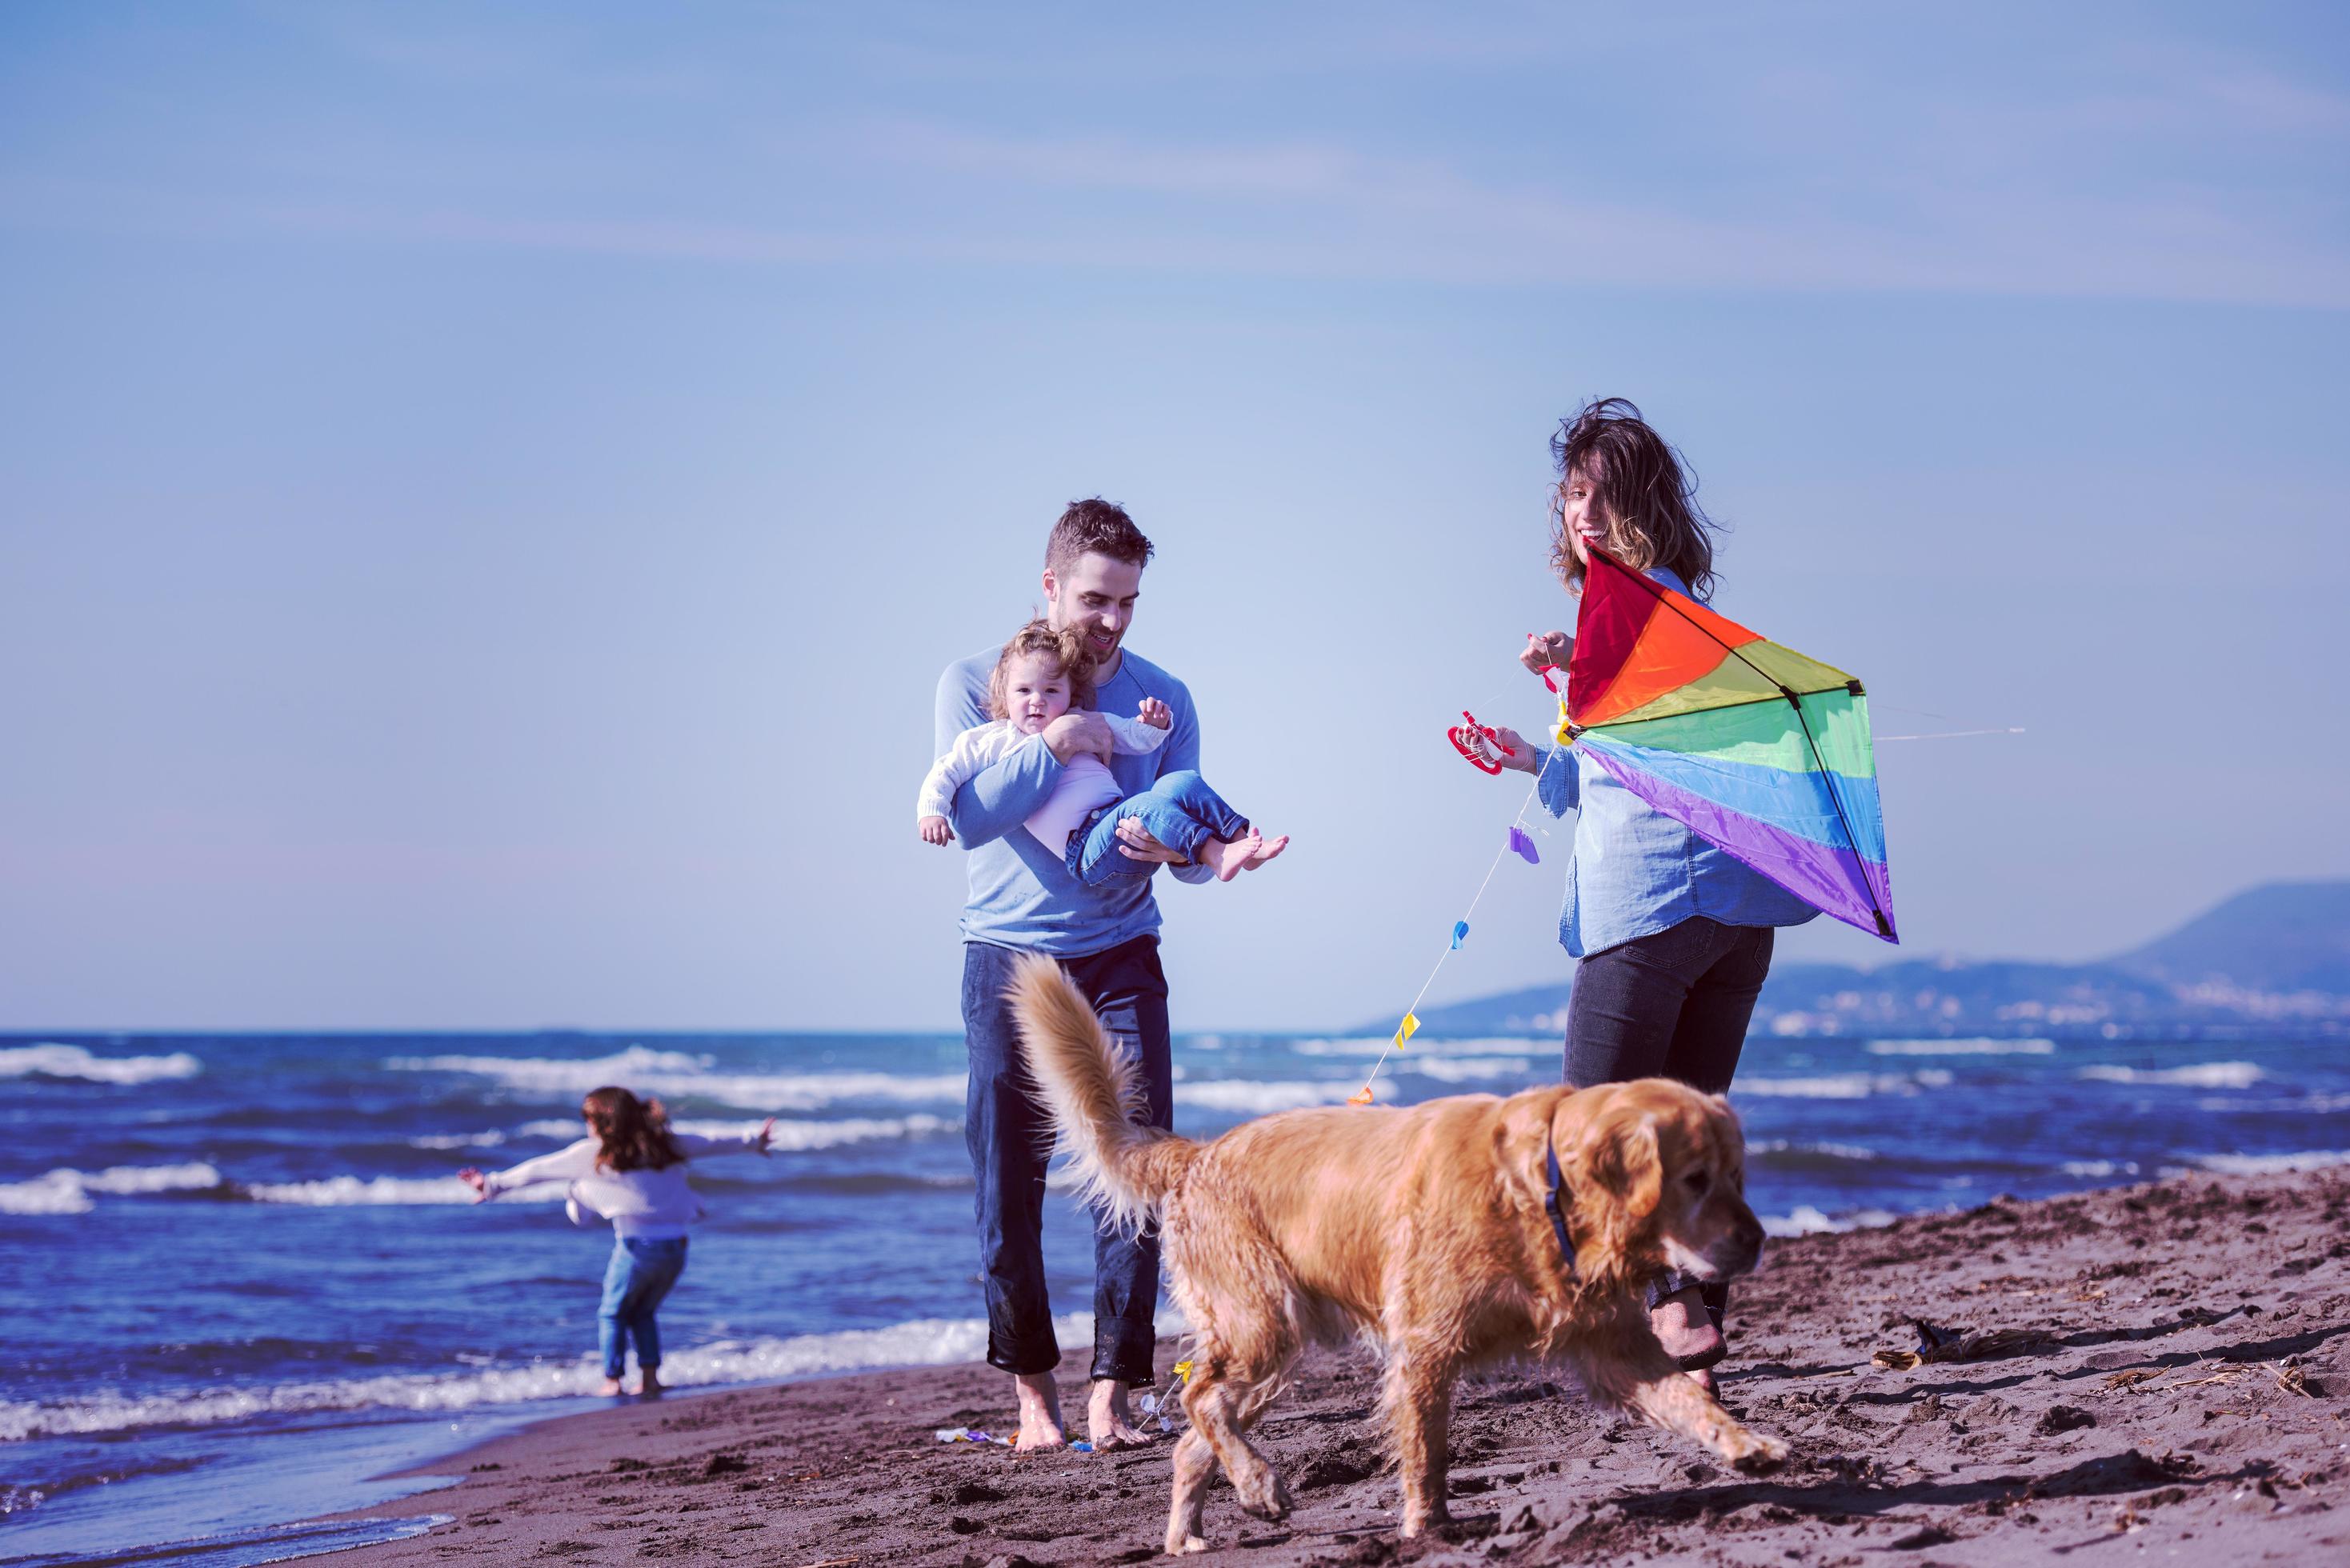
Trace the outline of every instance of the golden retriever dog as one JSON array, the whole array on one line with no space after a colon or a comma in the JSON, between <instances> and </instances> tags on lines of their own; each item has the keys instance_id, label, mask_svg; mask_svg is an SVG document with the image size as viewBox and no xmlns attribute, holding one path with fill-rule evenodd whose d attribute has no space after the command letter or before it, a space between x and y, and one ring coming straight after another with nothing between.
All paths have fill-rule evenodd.
<instances>
[{"instance_id":1,"label":"golden retriever dog","mask_svg":"<svg viewBox=\"0 0 2350 1568\"><path fill-rule=\"evenodd\" d=\"M1308 1345L1367 1340L1385 1358L1381 1405L1400 1473L1404 1537L1446 1520L1447 1433L1452 1386L1464 1369L1522 1360L1563 1364L1596 1398L1698 1441L1743 1472L1766 1472L1784 1460L1785 1445L1744 1428L1662 1349L1646 1321L1644 1283L1670 1266L1714 1281L1752 1270L1764 1235L1742 1196L1743 1137L1725 1101L1665 1080L1449 1097L1406 1109L1330 1106L1264 1116L1203 1144L1129 1121L1134 1071L1084 999L1048 959L1022 964L1010 989L1031 1070L1084 1188L1120 1224L1159 1220L1173 1292L1197 1336L1183 1406L1191 1422L1175 1447L1168 1552L1203 1552L1204 1485L1220 1463L1248 1513L1279 1521L1293 1506L1286 1487L1249 1438Z\"/></svg>"}]
</instances>

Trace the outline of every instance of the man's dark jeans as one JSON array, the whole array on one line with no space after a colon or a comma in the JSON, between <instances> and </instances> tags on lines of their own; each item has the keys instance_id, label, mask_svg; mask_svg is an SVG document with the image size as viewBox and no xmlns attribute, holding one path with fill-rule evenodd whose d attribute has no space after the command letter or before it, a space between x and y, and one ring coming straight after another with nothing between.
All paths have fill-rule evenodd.
<instances>
[{"instance_id":1,"label":"man's dark jeans","mask_svg":"<svg viewBox=\"0 0 2350 1568\"><path fill-rule=\"evenodd\" d=\"M1650 1076L1670 1078L1712 1095L1729 1089L1775 945L1772 928L1727 926L1698 916L1585 958L1575 973L1565 1054L1565 1078L1578 1088ZM1727 1285L1707 1285L1701 1293L1718 1325L1728 1300ZM1651 1303L1691 1282L1670 1272L1650 1288Z\"/></svg>"},{"instance_id":2,"label":"man's dark jeans","mask_svg":"<svg viewBox=\"0 0 2350 1568\"><path fill-rule=\"evenodd\" d=\"M987 1360L1019 1376L1050 1371L1060 1362L1045 1278L1040 1238L1052 1125L1031 1088L1005 990L1022 951L984 943L967 942L962 1002L970 1058L965 1136L977 1181L976 1209L990 1328ZM1138 1054L1150 1126L1171 1127L1171 1064L1167 985L1159 960L1157 937L1144 936L1097 954L1061 961L1061 966L1097 1009L1121 1050ZM1139 1386L1151 1384L1160 1247L1155 1224L1132 1236L1105 1230L1097 1216L1092 1376Z\"/></svg>"}]
</instances>

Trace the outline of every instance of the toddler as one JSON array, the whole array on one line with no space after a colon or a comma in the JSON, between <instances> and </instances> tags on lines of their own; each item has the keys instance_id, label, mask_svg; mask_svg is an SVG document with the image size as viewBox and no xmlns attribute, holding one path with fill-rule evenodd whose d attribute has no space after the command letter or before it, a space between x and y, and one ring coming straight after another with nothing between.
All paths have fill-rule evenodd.
<instances>
[{"instance_id":1,"label":"toddler","mask_svg":"<svg viewBox=\"0 0 2350 1568\"><path fill-rule=\"evenodd\" d=\"M1134 818L1161 844L1210 868L1225 882L1277 857L1289 842L1285 836L1268 841L1191 770L1166 774L1135 795L1125 795L1107 767L1107 755L1087 752L1071 758L1045 804L1024 826L1083 882L1096 886L1122 876L1147 876L1154 866L1120 854L1118 825ZM943 846L954 836L946 816L957 787L1019 746L1042 743L1057 722L1093 699L1092 667L1076 633L1055 630L1041 619L1029 622L1004 646L990 682L991 722L965 731L931 769L917 797L918 831L925 842ZM1144 698L1134 719L1103 714L1118 753L1146 755L1166 742L1171 723L1171 711L1157 698Z\"/></svg>"},{"instance_id":2,"label":"toddler","mask_svg":"<svg viewBox=\"0 0 2350 1568\"><path fill-rule=\"evenodd\" d=\"M612 1220L617 1241L606 1273L598 1319L604 1396L621 1394L627 1339L634 1337L643 1395L658 1395L661 1355L655 1312L685 1267L688 1227L702 1211L686 1179L686 1163L702 1156L745 1149L766 1153L775 1121L770 1116L755 1133L730 1139L672 1132L659 1100L640 1100L625 1087L605 1086L588 1093L581 1106L588 1136L566 1148L491 1174L469 1167L457 1173L484 1201L527 1185L567 1179L574 1204Z\"/></svg>"}]
</instances>

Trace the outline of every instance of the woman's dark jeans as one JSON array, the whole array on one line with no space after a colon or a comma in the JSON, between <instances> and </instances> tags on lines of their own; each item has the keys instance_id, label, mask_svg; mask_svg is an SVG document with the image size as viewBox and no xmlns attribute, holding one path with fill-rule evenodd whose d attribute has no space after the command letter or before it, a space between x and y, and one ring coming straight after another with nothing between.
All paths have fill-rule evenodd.
<instances>
[{"instance_id":1,"label":"woman's dark jeans","mask_svg":"<svg viewBox=\"0 0 2350 1568\"><path fill-rule=\"evenodd\" d=\"M1772 928L1728 926L1694 916L1668 929L1585 957L1575 973L1565 1054L1565 1079L1577 1088L1652 1076L1677 1080L1709 1094L1725 1092L1731 1085L1750 1021L1772 960L1775 936ZM1710 1314L1719 1327L1728 1303L1727 1284L1709 1284L1700 1289ZM1649 1287L1650 1305L1694 1282L1670 1271Z\"/></svg>"},{"instance_id":2,"label":"woman's dark jeans","mask_svg":"<svg viewBox=\"0 0 2350 1568\"><path fill-rule=\"evenodd\" d=\"M962 995L969 1063L965 1132L977 1183L976 1213L989 1323L987 1360L1016 1376L1051 1371L1060 1359L1046 1289L1040 1236L1053 1128L1029 1082L1005 991L1023 952L986 943L966 942ZM1171 1062L1167 988L1155 937L1145 936L1097 954L1062 960L1060 965L1099 1013L1120 1050L1137 1054L1149 1126L1171 1127ZM1153 1383L1154 1318L1159 1275L1159 1241L1155 1221L1137 1235L1105 1228L1096 1217L1093 1376L1140 1386Z\"/></svg>"}]
</instances>

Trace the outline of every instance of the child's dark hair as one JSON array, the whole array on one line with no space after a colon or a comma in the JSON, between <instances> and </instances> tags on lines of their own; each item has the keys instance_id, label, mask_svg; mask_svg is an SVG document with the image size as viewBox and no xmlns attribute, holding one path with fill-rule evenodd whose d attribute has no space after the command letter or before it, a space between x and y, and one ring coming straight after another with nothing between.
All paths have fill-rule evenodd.
<instances>
[{"instance_id":1,"label":"child's dark hair","mask_svg":"<svg viewBox=\"0 0 2350 1568\"><path fill-rule=\"evenodd\" d=\"M1700 600L1709 597L1714 581L1711 534L1716 527L1695 502L1695 481L1687 477L1678 453L1644 421L1638 407L1626 399L1592 400L1564 421L1550 442L1563 496L1565 485L1578 473L1591 483L1607 522L1606 552L1638 572L1662 567L1676 573ZM1561 510L1553 511L1551 563L1568 590L1579 592L1586 567L1574 557Z\"/></svg>"},{"instance_id":2,"label":"child's dark hair","mask_svg":"<svg viewBox=\"0 0 2350 1568\"><path fill-rule=\"evenodd\" d=\"M1055 629L1040 618L1023 626L1003 647L989 681L988 711L991 718L1001 721L1010 716L1006 691L1010 665L1015 658L1026 655L1040 655L1053 659L1070 684L1072 709L1090 708L1095 693L1093 661L1085 649L1081 636L1074 629Z\"/></svg>"},{"instance_id":3,"label":"child's dark hair","mask_svg":"<svg viewBox=\"0 0 2350 1568\"><path fill-rule=\"evenodd\" d=\"M672 1138L665 1109L657 1098L640 1100L625 1087L607 1085L591 1091L582 1102L582 1115L601 1144L596 1165L617 1172L642 1168L659 1170L686 1159Z\"/></svg>"}]
</instances>

